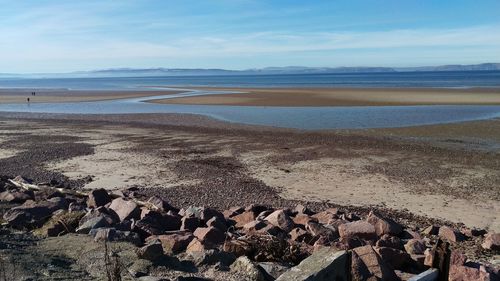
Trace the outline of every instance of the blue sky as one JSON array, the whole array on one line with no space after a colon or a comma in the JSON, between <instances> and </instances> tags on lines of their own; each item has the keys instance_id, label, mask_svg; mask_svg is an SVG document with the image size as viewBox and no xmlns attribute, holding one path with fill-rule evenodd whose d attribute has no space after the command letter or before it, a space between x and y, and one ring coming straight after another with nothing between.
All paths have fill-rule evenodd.
<instances>
[{"instance_id":1,"label":"blue sky","mask_svg":"<svg viewBox=\"0 0 500 281\"><path fill-rule=\"evenodd\" d=\"M150 67L211 68L239 69L295 65L314 66L412 66L450 64L470 64L486 62L500 62L500 0L327 0L323 1L285 0L184 0L180 1L160 0L81 1L17 0L8 1L0 0L0 73L40 72L61 72L123 67L145 68Z\"/></svg>"}]
</instances>

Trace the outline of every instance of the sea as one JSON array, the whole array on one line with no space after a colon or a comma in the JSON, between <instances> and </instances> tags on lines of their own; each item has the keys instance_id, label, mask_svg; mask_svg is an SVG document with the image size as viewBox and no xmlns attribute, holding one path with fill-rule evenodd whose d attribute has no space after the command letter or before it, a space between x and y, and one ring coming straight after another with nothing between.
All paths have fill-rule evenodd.
<instances>
[{"instance_id":1,"label":"sea","mask_svg":"<svg viewBox=\"0 0 500 281\"><path fill-rule=\"evenodd\" d=\"M283 75L213 76L134 77L112 78L40 78L0 79L0 88L9 89L114 90L153 90L163 87L183 87L186 92L161 96L148 97L88 102L30 103L5 104L0 103L0 112L15 112L73 114L114 114L159 113L196 114L228 122L275 127L291 128L305 130L356 129L402 127L452 123L500 118L500 105L432 105L410 106L347 106L325 107L298 107L203 105L159 104L145 102L153 99L228 93L208 90L189 90L189 87L211 86L216 87L329 87L432 88L500 88L500 71L483 71L481 72L417 72L395 73L317 74Z\"/></svg>"},{"instance_id":2,"label":"sea","mask_svg":"<svg viewBox=\"0 0 500 281\"><path fill-rule=\"evenodd\" d=\"M172 87L176 86L187 87L191 86L228 87L317 87L325 88L346 87L414 88L462 88L485 87L500 87L500 71L461 71L459 72L401 72L379 73L342 73L320 74L290 74L268 75L236 75L214 76L175 76L141 77L65 78L0 78L0 88L23 88L87 90L132 90L143 89L157 86L166 87Z\"/></svg>"}]
</instances>

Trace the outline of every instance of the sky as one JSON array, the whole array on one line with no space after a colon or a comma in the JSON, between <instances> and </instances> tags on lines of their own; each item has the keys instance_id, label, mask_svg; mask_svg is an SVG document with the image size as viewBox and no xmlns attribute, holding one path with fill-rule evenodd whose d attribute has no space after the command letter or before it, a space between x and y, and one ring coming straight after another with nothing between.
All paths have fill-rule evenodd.
<instances>
[{"instance_id":1,"label":"sky","mask_svg":"<svg viewBox=\"0 0 500 281\"><path fill-rule=\"evenodd\" d=\"M273 66L296 66L327 67L350 66L417 66L451 64L472 64L488 62L500 62L500 0L287 0L112 0L66 0L62 1L38 0L0 0L0 73L65 72L128 67L133 68L165 67L170 68L210 68L243 69Z\"/></svg>"}]
</instances>

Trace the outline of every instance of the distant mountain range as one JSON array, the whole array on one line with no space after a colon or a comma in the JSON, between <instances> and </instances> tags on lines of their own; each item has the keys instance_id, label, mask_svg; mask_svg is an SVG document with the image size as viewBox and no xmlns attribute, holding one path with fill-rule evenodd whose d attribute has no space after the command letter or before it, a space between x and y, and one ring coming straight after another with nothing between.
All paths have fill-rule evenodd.
<instances>
[{"instance_id":1,"label":"distant mountain range","mask_svg":"<svg viewBox=\"0 0 500 281\"><path fill-rule=\"evenodd\" d=\"M305 67L299 66L277 67L269 67L257 69L237 70L215 69L195 69L173 68L149 68L143 69L125 68L109 69L90 71L83 71L67 73L29 74L4 74L0 73L0 78L21 78L25 77L38 78L62 78L103 77L137 77L160 76L202 76L225 75L265 75L288 74L315 74L338 73L377 73L400 72L446 71L500 71L500 63L482 63L484 64L466 65L451 65L395 68L387 67Z\"/></svg>"}]
</instances>

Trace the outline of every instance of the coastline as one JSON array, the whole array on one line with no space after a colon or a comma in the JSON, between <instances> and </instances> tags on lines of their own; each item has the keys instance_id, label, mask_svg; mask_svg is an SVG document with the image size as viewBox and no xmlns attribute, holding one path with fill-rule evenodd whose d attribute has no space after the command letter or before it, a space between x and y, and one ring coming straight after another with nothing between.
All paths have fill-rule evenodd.
<instances>
[{"instance_id":1,"label":"coastline","mask_svg":"<svg viewBox=\"0 0 500 281\"><path fill-rule=\"evenodd\" d=\"M102 101L122 99L144 97L148 97L154 95L162 95L175 94L185 92L181 90L130 90L53 90L41 89L43 90L32 89L0 89L0 104L15 103L26 103L28 98L30 98L30 103L52 103L75 102L81 102ZM36 96L31 96L31 92L36 92Z\"/></svg>"}]
</instances>

